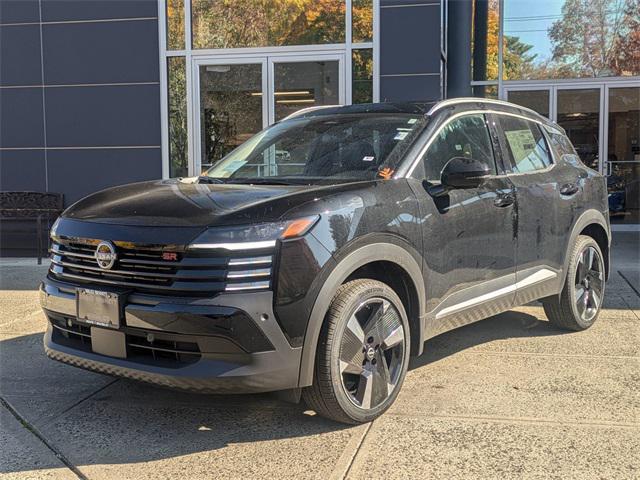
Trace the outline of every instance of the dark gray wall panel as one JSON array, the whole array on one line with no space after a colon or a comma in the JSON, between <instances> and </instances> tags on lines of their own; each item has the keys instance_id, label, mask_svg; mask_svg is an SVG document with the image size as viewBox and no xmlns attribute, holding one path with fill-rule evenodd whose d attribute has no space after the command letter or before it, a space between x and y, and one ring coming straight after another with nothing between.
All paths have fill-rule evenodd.
<instances>
[{"instance_id":1,"label":"dark gray wall panel","mask_svg":"<svg viewBox=\"0 0 640 480\"><path fill-rule=\"evenodd\" d=\"M158 85L140 85L134 86L57 87L46 89L47 142L49 147L90 146L156 146L160 144L160 101Z\"/></svg>"},{"instance_id":2,"label":"dark gray wall panel","mask_svg":"<svg viewBox=\"0 0 640 480\"><path fill-rule=\"evenodd\" d=\"M39 191L44 192L46 189L46 183L45 154L44 150L22 150L6 151L0 151L0 191Z\"/></svg>"},{"instance_id":3,"label":"dark gray wall panel","mask_svg":"<svg viewBox=\"0 0 640 480\"><path fill-rule=\"evenodd\" d=\"M380 97L382 102L391 101L435 101L440 99L440 75L421 75L419 76L405 76L381 77L380 82Z\"/></svg>"},{"instance_id":4,"label":"dark gray wall panel","mask_svg":"<svg viewBox=\"0 0 640 480\"><path fill-rule=\"evenodd\" d=\"M157 149L122 149L88 150L57 150L48 152L49 178L50 191L64 193L66 206L89 194L108 187L138 181L161 178L161 150Z\"/></svg>"},{"instance_id":5,"label":"dark gray wall panel","mask_svg":"<svg viewBox=\"0 0 640 480\"><path fill-rule=\"evenodd\" d=\"M89 20L143 17L150 17L157 16L157 0L87 0L82 1L76 0L42 0L42 9L43 21Z\"/></svg>"},{"instance_id":6,"label":"dark gray wall panel","mask_svg":"<svg viewBox=\"0 0 640 480\"><path fill-rule=\"evenodd\" d=\"M432 6L415 6L388 8L381 8L381 20L380 71L381 75L403 73L424 73L439 72L441 34L440 33L440 9L437 4Z\"/></svg>"},{"instance_id":7,"label":"dark gray wall panel","mask_svg":"<svg viewBox=\"0 0 640 480\"><path fill-rule=\"evenodd\" d=\"M125 83L130 82L150 82L159 80L159 66L158 27L157 20L85 23L47 24L43 25L44 73L45 84Z\"/></svg>"},{"instance_id":8,"label":"dark gray wall panel","mask_svg":"<svg viewBox=\"0 0 640 480\"><path fill-rule=\"evenodd\" d=\"M39 22L39 4L38 0L0 0L0 24L15 23L20 23Z\"/></svg>"},{"instance_id":9,"label":"dark gray wall panel","mask_svg":"<svg viewBox=\"0 0 640 480\"><path fill-rule=\"evenodd\" d=\"M40 39L40 25L35 25L0 26L0 85L38 85L42 83L41 68Z\"/></svg>"},{"instance_id":10,"label":"dark gray wall panel","mask_svg":"<svg viewBox=\"0 0 640 480\"><path fill-rule=\"evenodd\" d=\"M2 88L0 92L0 147L44 147L43 111L42 106L42 88Z\"/></svg>"}]
</instances>

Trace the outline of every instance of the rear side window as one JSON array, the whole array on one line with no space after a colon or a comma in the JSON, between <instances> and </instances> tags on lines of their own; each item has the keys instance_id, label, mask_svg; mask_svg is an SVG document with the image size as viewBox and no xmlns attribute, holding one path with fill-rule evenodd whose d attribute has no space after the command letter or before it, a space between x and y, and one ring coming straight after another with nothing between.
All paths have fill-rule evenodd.
<instances>
[{"instance_id":1,"label":"rear side window","mask_svg":"<svg viewBox=\"0 0 640 480\"><path fill-rule=\"evenodd\" d=\"M433 141L422 160L426 178L429 182L436 183L440 182L442 170L448 161L455 157L468 157L486 163L495 175L495 165L492 146L484 115L480 114L470 114L453 120L446 124Z\"/></svg>"},{"instance_id":2,"label":"rear side window","mask_svg":"<svg viewBox=\"0 0 640 480\"><path fill-rule=\"evenodd\" d=\"M578 164L580 160L573 146L567 137L555 131L547 130L548 136L552 148L557 158L561 159L572 164Z\"/></svg>"},{"instance_id":3,"label":"rear side window","mask_svg":"<svg viewBox=\"0 0 640 480\"><path fill-rule=\"evenodd\" d=\"M506 115L498 115L498 121L503 139L507 155L511 162L512 171L515 173L525 173L544 169L548 167L552 164L550 153L543 135L537 124L520 118Z\"/></svg>"}]
</instances>

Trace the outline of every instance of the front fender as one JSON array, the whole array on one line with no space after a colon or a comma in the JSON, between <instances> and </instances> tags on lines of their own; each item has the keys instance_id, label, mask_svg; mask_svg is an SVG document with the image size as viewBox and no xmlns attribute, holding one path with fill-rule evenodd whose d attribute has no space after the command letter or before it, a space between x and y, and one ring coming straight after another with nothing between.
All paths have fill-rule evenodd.
<instances>
[{"instance_id":1,"label":"front fender","mask_svg":"<svg viewBox=\"0 0 640 480\"><path fill-rule=\"evenodd\" d=\"M398 244L381 241L354 248L354 250L339 259L330 272L316 298L309 320L304 339L299 378L299 386L304 387L312 384L317 345L326 313L337 290L351 274L359 268L369 263L380 261L393 262L405 271L413 281L418 297L420 317L422 318L425 308L425 287L420 264L409 251L410 245L405 247ZM418 321L420 330L416 338L411 342L419 341L418 352L421 353L423 341L423 321Z\"/></svg>"}]
</instances>

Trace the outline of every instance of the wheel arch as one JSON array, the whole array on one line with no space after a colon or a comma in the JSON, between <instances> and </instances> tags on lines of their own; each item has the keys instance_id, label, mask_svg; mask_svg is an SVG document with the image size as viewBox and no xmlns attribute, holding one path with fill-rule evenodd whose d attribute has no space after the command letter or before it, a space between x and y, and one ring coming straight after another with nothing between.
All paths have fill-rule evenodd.
<instances>
[{"instance_id":1,"label":"wheel arch","mask_svg":"<svg viewBox=\"0 0 640 480\"><path fill-rule=\"evenodd\" d=\"M317 296L310 314L303 344L299 378L299 387L311 385L318 341L326 313L337 290L347 280L359 278L372 278L388 283L400 297L409 299L408 315L412 334L411 347L412 354L420 354L422 350L423 330L422 319L426 303L425 288L421 265L408 250L394 243L376 242L357 248L339 260L324 282L323 286ZM401 275L397 280L385 282L384 278L392 278L385 273ZM385 266L391 268L390 272L383 271ZM402 288L408 289L402 293Z\"/></svg>"},{"instance_id":2,"label":"wheel arch","mask_svg":"<svg viewBox=\"0 0 640 480\"><path fill-rule=\"evenodd\" d=\"M610 266L610 248L611 236L609 224L603 213L593 209L583 212L574 224L567 244L565 250L565 256L563 272L563 281L561 285L564 285L568 271L568 267L570 259L569 254L571 247L575 244L576 240L579 235L585 235L594 239L599 245L604 257L605 269L605 275L608 279Z\"/></svg>"}]
</instances>

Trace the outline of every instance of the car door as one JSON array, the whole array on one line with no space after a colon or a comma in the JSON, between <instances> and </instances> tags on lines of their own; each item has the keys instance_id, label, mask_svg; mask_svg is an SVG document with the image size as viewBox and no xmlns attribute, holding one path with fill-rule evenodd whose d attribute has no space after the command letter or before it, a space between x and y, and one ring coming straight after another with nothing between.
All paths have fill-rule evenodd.
<instances>
[{"instance_id":1,"label":"car door","mask_svg":"<svg viewBox=\"0 0 640 480\"><path fill-rule=\"evenodd\" d=\"M425 263L424 272L427 291L427 335L432 336L443 331L483 318L511 307L514 295L513 285L515 281L515 236L516 232L513 187L496 162L494 151L498 147L489 131L485 113L460 113L445 120L428 142L425 151L410 176L419 182L413 183L420 209ZM482 161L490 167L491 175L477 188L455 189L437 197L432 194L439 183L442 169L451 158L460 156Z\"/></svg>"},{"instance_id":2,"label":"car door","mask_svg":"<svg viewBox=\"0 0 640 480\"><path fill-rule=\"evenodd\" d=\"M516 282L517 286L517 294L516 303L523 304L534 299L557 293L564 261L565 240L571 225L564 213L560 211L561 202L568 202L578 191L564 191L564 183L559 182L562 168L554 164L546 138L539 124L522 117L505 113L494 113L495 126L506 164L507 174L515 189L518 217L516 256L517 262Z\"/></svg>"}]
</instances>

